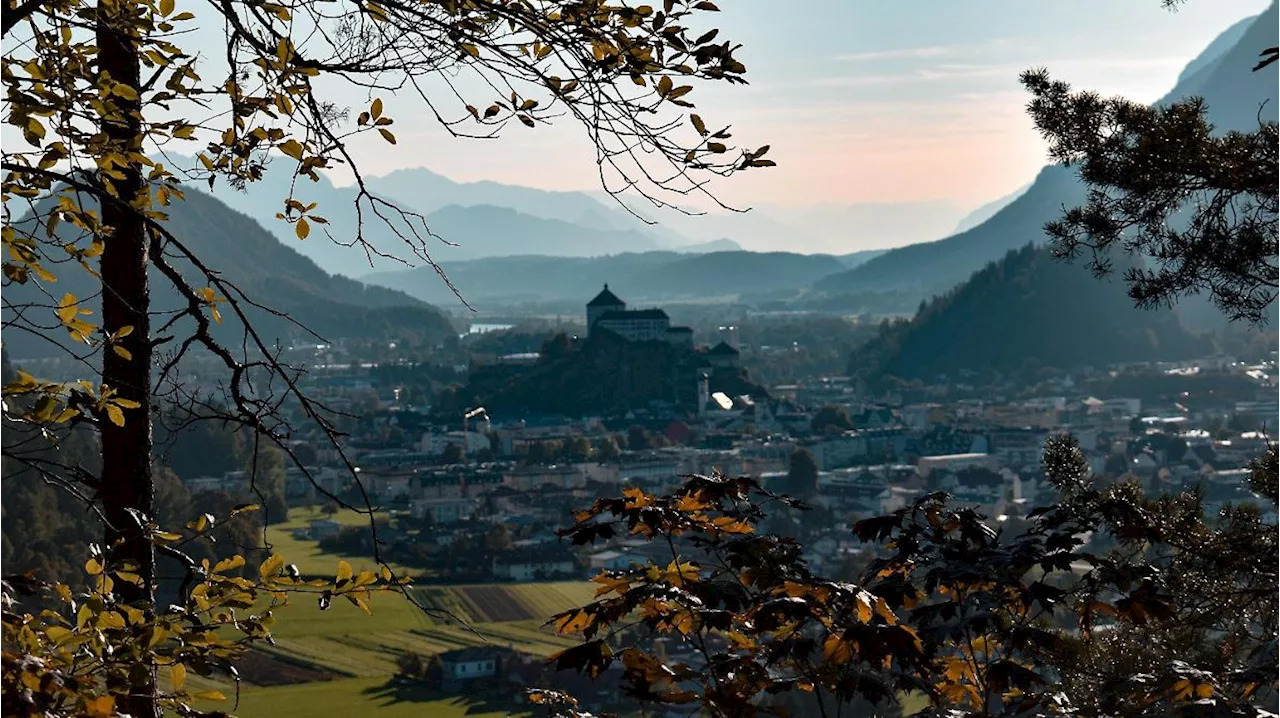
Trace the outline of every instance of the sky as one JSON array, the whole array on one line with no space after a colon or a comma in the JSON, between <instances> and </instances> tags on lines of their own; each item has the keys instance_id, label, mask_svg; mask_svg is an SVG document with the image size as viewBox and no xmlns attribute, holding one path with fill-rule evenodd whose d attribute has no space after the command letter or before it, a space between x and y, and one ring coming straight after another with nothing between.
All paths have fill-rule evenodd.
<instances>
[{"instance_id":1,"label":"sky","mask_svg":"<svg viewBox=\"0 0 1280 718\"><path fill-rule=\"evenodd\" d=\"M1184 65L1230 24L1266 8L1267 0L1190 0L1173 13L1154 0L809 0L798 2L719 0L720 14L707 14L725 37L744 44L737 56L747 65L750 86L699 86L691 96L710 124L733 123L735 138L752 147L768 143L778 167L741 174L713 184L717 195L738 206L762 203L794 209L819 204L943 202L968 210L1007 194L1032 180L1045 160L1045 148L1023 110L1027 97L1016 80L1021 70L1041 66L1079 87L1151 102L1170 90ZM388 111L401 119L395 148L371 140L362 146L366 170L376 174L421 165L459 181L490 180L553 189L599 189L593 158L582 130L573 124L530 130L516 124L498 141L457 141L425 121L405 126L405 112L419 103L406 97L404 111L396 112L397 98L386 98Z\"/></svg>"}]
</instances>

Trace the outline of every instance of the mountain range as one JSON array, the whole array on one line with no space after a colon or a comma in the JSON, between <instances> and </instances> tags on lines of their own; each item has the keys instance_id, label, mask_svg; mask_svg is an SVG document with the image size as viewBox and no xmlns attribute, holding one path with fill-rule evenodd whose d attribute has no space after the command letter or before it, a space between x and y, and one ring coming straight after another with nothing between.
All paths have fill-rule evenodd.
<instances>
[{"instance_id":1,"label":"mountain range","mask_svg":"<svg viewBox=\"0 0 1280 718\"><path fill-rule=\"evenodd\" d=\"M251 218L202 193L189 191L185 199L171 205L166 226L191 250L252 301L287 315L311 331L304 330L277 314L242 304L255 328L266 341L284 344L318 341L312 332L326 339L393 339L434 345L456 335L449 321L440 311L401 292L327 273L306 257L280 241ZM72 293L100 316L97 298L101 288L92 277L74 265L60 265L57 282L46 288L54 297ZM56 352L46 340L17 331L5 336L4 348L16 358L51 356ZM156 313L171 312L186 304L159 271L151 269L152 304ZM32 283L5 285L6 307L31 302L47 304L51 301ZM244 329L230 309L222 307L222 322L212 328L216 338L238 348ZM169 260L195 288L208 284L187 261L171 255ZM58 226L59 237L68 243L78 241L65 224ZM33 226L31 216L14 224L21 230ZM178 337L191 328L180 324L174 330ZM58 342L66 338L65 331L51 333Z\"/></svg>"},{"instance_id":2,"label":"mountain range","mask_svg":"<svg viewBox=\"0 0 1280 718\"><path fill-rule=\"evenodd\" d=\"M794 251L830 253L835 254L858 247L897 247L930 240L947 234L965 212L946 201L827 204L799 208L760 204L741 212L713 212L691 215L668 209L654 209L649 212L663 226L668 227L691 239L706 239L722 236L732 238L745 248L754 251Z\"/></svg>"},{"instance_id":3,"label":"mountain range","mask_svg":"<svg viewBox=\"0 0 1280 718\"><path fill-rule=\"evenodd\" d=\"M883 325L878 335L852 353L849 371L874 381L893 376L901 379L931 381L943 376L953 380L968 373L987 378L1037 367L1073 369L1085 366L1099 367L1121 362L1181 360L1204 355L1211 348L1206 340L1189 333L1171 310L1136 311L1122 281L1114 277L1100 281L1085 270L1054 259L1047 248L1029 244L984 267L955 289L924 304L912 320Z\"/></svg>"},{"instance_id":4,"label":"mountain range","mask_svg":"<svg viewBox=\"0 0 1280 718\"><path fill-rule=\"evenodd\" d=\"M326 271L355 278L367 273L427 264L424 255L439 263L483 257L536 253L564 256L588 256L659 249L661 235L641 220L613 210L580 193L550 192L490 183L476 183L504 188L497 200L510 202L517 207L490 202L478 202L482 193L469 191L431 193L423 188L452 186L449 180L423 170L393 173L414 189L411 201L382 191L382 187L409 195L409 190L383 178L371 178L366 186L373 195L417 216L401 214L364 196L357 211L357 189L336 186L322 175L318 182L300 181L294 195L301 201L318 203L314 212L327 220L300 242L291 225L275 218L289 194L291 180L286 162L271 162L262 179L247 192L216 184L210 194L235 209L256 218L283 242L292 245ZM351 245L358 229L377 252L366 253ZM540 204L529 196L546 195L544 205L537 215L523 212ZM582 224L556 215L560 210L590 224ZM190 159L169 158L180 166L189 166ZM434 197L458 200L440 205ZM680 245L693 244L688 240L667 239Z\"/></svg>"},{"instance_id":5,"label":"mountain range","mask_svg":"<svg viewBox=\"0 0 1280 718\"><path fill-rule=\"evenodd\" d=\"M680 252L812 250L818 247L899 246L944 234L960 212L950 205L937 202L831 205L802 209L772 207L706 213L649 207L643 212L604 193L544 190L489 181L457 182L423 168L397 170L383 176L365 176L367 192L416 216L409 221L384 207L377 213L370 198L361 199L361 212L356 212L357 189L335 185L323 174L317 182L298 182L296 198L318 204L315 212L328 221L300 243L294 235L292 226L275 218L292 187L287 161L274 161L249 192L216 184L210 193L231 207L255 218L285 243L292 244L326 271L355 278L368 274L428 265L423 256L441 264L491 257L534 255L572 257L595 257L658 250ZM363 253L350 246L359 226L376 253ZM195 159L171 154L165 163L182 168L196 166Z\"/></svg>"},{"instance_id":6,"label":"mountain range","mask_svg":"<svg viewBox=\"0 0 1280 718\"><path fill-rule=\"evenodd\" d=\"M956 225L950 234L960 234L980 225L988 220L1001 210L1023 195L1032 186L1027 183L1013 192L983 205L963 217Z\"/></svg>"},{"instance_id":7,"label":"mountain range","mask_svg":"<svg viewBox=\"0 0 1280 718\"><path fill-rule=\"evenodd\" d=\"M511 303L527 299L548 301L563 300L576 301L605 283L630 302L715 298L748 294L755 296L775 291L794 292L825 276L844 271L853 262L861 261L856 256L840 257L777 252L767 253L734 251L688 254L666 251L657 251L586 258L537 255L496 257L444 264L442 268L472 306L495 302ZM366 280L442 306L460 304L431 268L418 269L367 275Z\"/></svg>"},{"instance_id":8,"label":"mountain range","mask_svg":"<svg viewBox=\"0 0 1280 718\"><path fill-rule=\"evenodd\" d=\"M1073 168L1046 166L1027 190L979 224L945 239L894 249L854 269L821 280L814 289L832 295L894 289L915 291L923 298L948 290L994 259L1026 243L1044 241L1043 225L1061 215L1063 208L1082 204L1086 193ZM1258 119L1275 122L1277 114L1277 64L1258 72L1250 72L1261 49L1277 46L1277 5L1273 2L1264 13L1231 26L1187 65L1175 87L1160 102L1165 103L1196 95L1206 100L1208 117L1220 131L1256 129Z\"/></svg>"}]
</instances>

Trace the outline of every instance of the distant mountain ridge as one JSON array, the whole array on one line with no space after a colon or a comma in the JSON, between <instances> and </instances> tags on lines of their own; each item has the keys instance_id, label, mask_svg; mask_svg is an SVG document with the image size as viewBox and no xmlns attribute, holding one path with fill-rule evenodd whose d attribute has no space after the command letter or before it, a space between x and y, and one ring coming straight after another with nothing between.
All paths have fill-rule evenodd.
<instances>
[{"instance_id":1,"label":"distant mountain ridge","mask_svg":"<svg viewBox=\"0 0 1280 718\"><path fill-rule=\"evenodd\" d=\"M822 277L845 270L843 259L826 255L806 255L791 253L758 253L738 250L697 254L662 251L621 254L589 258L530 256L494 257L443 264L443 269L468 301L490 299L577 300L605 283L632 302L703 298L739 295L749 297L775 291L798 291ZM366 281L403 291L422 300L447 305L458 302L429 267L411 270L366 275Z\"/></svg>"},{"instance_id":2,"label":"distant mountain ridge","mask_svg":"<svg viewBox=\"0 0 1280 718\"><path fill-rule=\"evenodd\" d=\"M852 353L848 370L876 382L890 376L905 380L932 381L942 376L953 382L966 372L990 379L993 373L1008 374L1036 366L1071 370L1085 366L1099 367L1122 362L1181 360L1203 355L1210 347L1208 342L1187 332L1170 310L1142 311L1134 308L1122 282L1115 278L1101 281L1077 267L1053 259L1048 250L1029 244L986 266L953 290L924 304L911 320L883 326L878 336Z\"/></svg>"},{"instance_id":3,"label":"distant mountain ridge","mask_svg":"<svg viewBox=\"0 0 1280 718\"><path fill-rule=\"evenodd\" d=\"M251 218L202 193L189 191L186 198L170 205L167 226L190 249L255 302L284 313L327 340L356 339L412 338L434 344L455 335L449 320L438 310L401 292L326 273L291 246L286 246ZM266 341L314 343L315 337L283 318L246 306L252 322ZM69 292L81 298L96 297L101 289L78 267L59 272L58 282L49 288L54 294ZM4 346L16 358L49 356L57 351L46 342L15 332L5 338ZM153 267L151 284L154 311L176 310L186 304ZM223 323L213 326L214 335L232 346L239 346L242 328L232 312L223 308ZM40 301L35 287L15 284L5 287L7 302ZM198 288L207 284L185 260L170 256L170 261ZM75 241L76 237L68 233L64 240ZM15 224L31 223L30 217Z\"/></svg>"},{"instance_id":4,"label":"distant mountain ridge","mask_svg":"<svg viewBox=\"0 0 1280 718\"><path fill-rule=\"evenodd\" d=\"M944 239L895 249L845 273L825 278L815 285L815 290L832 295L863 291L908 290L917 292L921 298L947 290L987 263L1028 242L1044 242L1043 225L1059 217L1065 207L1077 206L1085 201L1085 191L1074 170L1052 165L1044 168L1026 191L977 226ZM1257 118L1274 121L1276 114L1277 65L1260 72L1250 72L1260 50L1277 45L1277 7L1274 1L1264 13L1233 25L1189 63L1176 87L1161 101L1166 102L1195 95L1203 97L1208 105L1208 116L1221 131L1256 128Z\"/></svg>"},{"instance_id":5,"label":"distant mountain ridge","mask_svg":"<svg viewBox=\"0 0 1280 718\"><path fill-rule=\"evenodd\" d=\"M451 205L470 207L485 205L507 208L528 216L546 220L557 220L596 230L632 230L649 235L652 239L649 243L655 248L676 249L695 242L660 224L651 224L630 213L609 196L602 200L581 191L556 191L484 180L473 182L459 182L424 168L394 170L386 175L366 177L366 183L370 190L382 196L400 201L422 212L429 214ZM539 247L539 253L551 253Z\"/></svg>"},{"instance_id":6,"label":"distant mountain ridge","mask_svg":"<svg viewBox=\"0 0 1280 718\"><path fill-rule=\"evenodd\" d=\"M425 170L399 173L402 179L422 179L414 193L424 204L382 190L398 188L384 178L368 178L367 188L378 197L420 217L406 220L385 206L376 211L368 199L362 201L359 215L355 208L356 188L336 186L322 175L318 182L300 181L295 188L295 197L318 203L314 212L328 220L324 225L315 224L307 240L297 240L291 224L275 219L290 191L289 161L273 160L262 179L243 192L221 183L210 190L205 185L191 184L192 189L210 195L234 209L259 220L268 231L309 258L327 272L355 278L367 273L427 264L418 254L424 250L434 261L445 262L485 257L536 253L570 256L592 256L660 248L662 232L621 211L615 212L582 193L554 193L490 183L476 183L500 188L521 207L538 204L527 197L546 195L549 207L560 206L599 226L585 226L566 219L551 217L553 210L529 214L505 205L477 202L477 194L416 191L436 187L462 186ZM378 252L397 259L366 253L352 245L361 225L364 237ZM168 162L195 167L195 160L173 155ZM666 243L682 246L694 243L668 233ZM437 203L429 198L452 197L469 204ZM410 194L401 186L398 194Z\"/></svg>"},{"instance_id":7,"label":"distant mountain ridge","mask_svg":"<svg viewBox=\"0 0 1280 718\"><path fill-rule=\"evenodd\" d=\"M562 220L536 217L507 207L491 205L462 206L450 205L428 214L427 223L432 233L457 246L434 246L430 251L432 258L439 263L495 256L523 255L535 252L564 257L590 257L629 251L657 250L659 246L652 236L634 229L601 229L585 227Z\"/></svg>"},{"instance_id":8,"label":"distant mountain ridge","mask_svg":"<svg viewBox=\"0 0 1280 718\"><path fill-rule=\"evenodd\" d=\"M975 209L958 222L951 234L960 234L980 225L989 219L1002 209L1026 193L1032 184L1026 184L1009 194L987 203Z\"/></svg>"}]
</instances>

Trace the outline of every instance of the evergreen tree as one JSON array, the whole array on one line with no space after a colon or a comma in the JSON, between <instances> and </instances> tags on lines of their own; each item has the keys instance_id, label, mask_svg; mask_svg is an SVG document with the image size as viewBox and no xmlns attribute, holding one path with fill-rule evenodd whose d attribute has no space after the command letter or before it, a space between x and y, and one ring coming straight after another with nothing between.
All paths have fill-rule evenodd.
<instances>
[{"instance_id":1,"label":"evergreen tree","mask_svg":"<svg viewBox=\"0 0 1280 718\"><path fill-rule=\"evenodd\" d=\"M798 447L790 455L786 485L788 494L807 500L816 496L818 487L819 469L815 458L811 451L803 447Z\"/></svg>"},{"instance_id":2,"label":"evergreen tree","mask_svg":"<svg viewBox=\"0 0 1280 718\"><path fill-rule=\"evenodd\" d=\"M1219 132L1208 119L1205 100L1196 96L1159 107L1072 89L1068 83L1052 80L1044 69L1024 72L1021 82L1032 95L1028 110L1038 130L1050 142L1050 156L1057 162L1076 167L1089 190L1086 205L1067 210L1061 219L1045 226L1058 257L1084 257L1098 275L1110 272L1117 256L1134 253L1147 259L1147 265L1129 265L1123 273L1132 298L1139 307L1167 307L1183 297L1204 293L1231 319L1260 324L1266 321L1277 292L1277 223L1278 145L1277 122L1263 120L1260 109L1256 129ZM1275 87L1274 48L1259 48L1264 58L1251 71L1268 73ZM1274 4L1268 22L1275 27ZM1251 72L1247 64L1237 71Z\"/></svg>"}]
</instances>

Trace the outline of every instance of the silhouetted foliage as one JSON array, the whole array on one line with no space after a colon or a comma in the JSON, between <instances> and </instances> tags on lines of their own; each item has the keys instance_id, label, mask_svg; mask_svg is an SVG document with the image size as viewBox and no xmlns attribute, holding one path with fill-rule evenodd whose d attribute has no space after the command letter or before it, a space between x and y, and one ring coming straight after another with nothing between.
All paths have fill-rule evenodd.
<instances>
[{"instance_id":1,"label":"silhouetted foliage","mask_svg":"<svg viewBox=\"0 0 1280 718\"><path fill-rule=\"evenodd\" d=\"M1068 210L1062 219L1046 225L1056 256L1073 259L1088 251L1090 267L1099 275L1110 273L1116 253L1134 253L1146 257L1152 266L1132 265L1123 271L1132 299L1142 308L1169 306L1181 297L1205 292L1230 319L1264 323L1277 290L1277 124L1260 120L1256 131L1216 133L1207 118L1204 100L1193 97L1158 108L1120 98L1104 98L1092 92L1074 92L1068 83L1051 80L1046 70L1024 72L1021 83L1034 95L1028 109L1038 129L1049 142L1053 160L1076 167L1089 189L1087 205Z\"/></svg>"}]
</instances>

